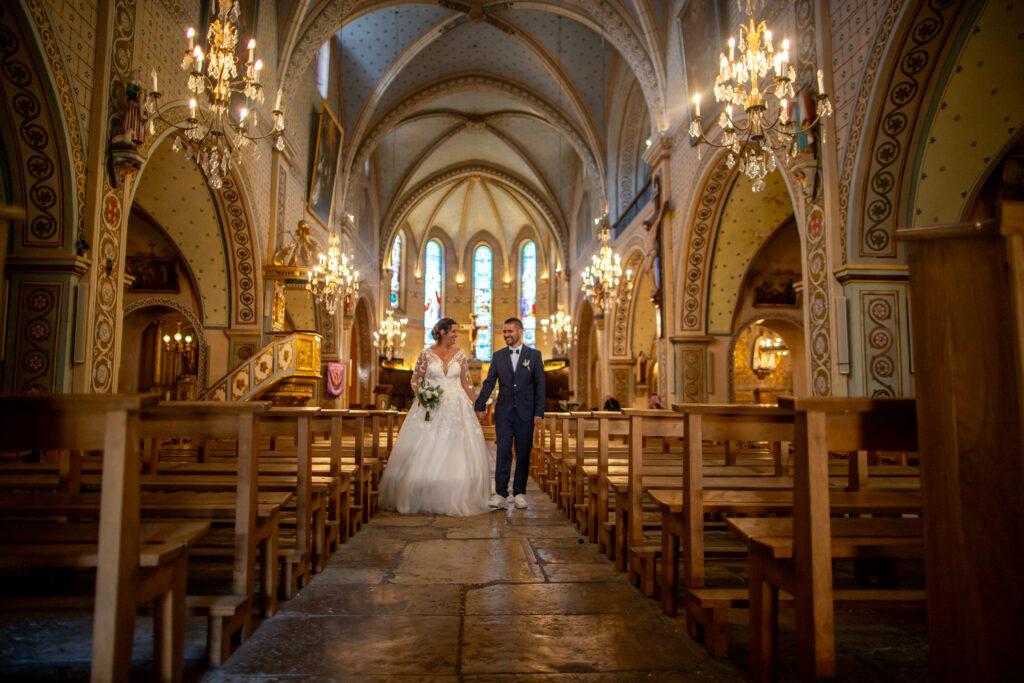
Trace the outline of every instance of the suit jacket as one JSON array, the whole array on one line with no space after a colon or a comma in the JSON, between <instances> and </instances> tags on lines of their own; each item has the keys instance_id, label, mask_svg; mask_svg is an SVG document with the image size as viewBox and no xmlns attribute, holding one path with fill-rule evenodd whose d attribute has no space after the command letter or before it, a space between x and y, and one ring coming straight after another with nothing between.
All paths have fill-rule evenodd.
<instances>
[{"instance_id":1,"label":"suit jacket","mask_svg":"<svg viewBox=\"0 0 1024 683\"><path fill-rule=\"evenodd\" d=\"M522 419L529 420L536 416L543 417L545 401L545 381L542 354L536 349L522 345L520 353L520 358L514 372L511 357L511 350L506 347L495 352L487 375L475 404L475 409L481 412L486 410L486 403L496 383L500 386L494 413L512 410Z\"/></svg>"}]
</instances>

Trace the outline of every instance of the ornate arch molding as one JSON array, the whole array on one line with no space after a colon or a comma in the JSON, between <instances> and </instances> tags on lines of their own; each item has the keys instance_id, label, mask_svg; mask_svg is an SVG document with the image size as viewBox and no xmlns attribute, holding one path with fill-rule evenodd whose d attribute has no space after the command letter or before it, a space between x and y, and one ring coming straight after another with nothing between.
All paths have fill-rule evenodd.
<instances>
[{"instance_id":1,"label":"ornate arch molding","mask_svg":"<svg viewBox=\"0 0 1024 683\"><path fill-rule=\"evenodd\" d=\"M625 357L630 356L630 351L632 332L633 312L636 307L639 287L637 286L644 274L643 270L644 254L640 249L630 252L624 260L623 270L630 269L634 274L633 286L628 297L618 298L614 311L612 330L612 357Z\"/></svg>"},{"instance_id":2,"label":"ornate arch molding","mask_svg":"<svg viewBox=\"0 0 1024 683\"><path fill-rule=\"evenodd\" d=\"M85 158L76 107L64 63L45 8L39 0L29 0L23 4L26 11L19 20L17 5L4 4L0 9L0 93L9 127L10 161L20 182L16 190L21 196L16 199L25 206L27 214L20 237L14 237L15 248L58 249L67 253L73 253L76 237L83 231L86 194L85 183ZM71 159L71 169L67 165L65 159Z\"/></svg>"},{"instance_id":3,"label":"ornate arch molding","mask_svg":"<svg viewBox=\"0 0 1024 683\"><path fill-rule=\"evenodd\" d=\"M126 319L130 314L151 307L164 307L172 309L179 313L188 320L195 332L198 349L197 373L200 390L207 388L207 371L209 347L204 328L201 321L195 316L194 312L177 300L159 297L148 297L143 299L139 299L125 306L122 311L122 319Z\"/></svg>"},{"instance_id":4,"label":"ornate arch molding","mask_svg":"<svg viewBox=\"0 0 1024 683\"><path fill-rule=\"evenodd\" d=\"M232 305L231 322L237 326L258 326L260 322L260 298L262 294L262 272L257 259L259 248L255 233L251 194L247 190L245 179L232 164L220 190L211 190L216 203L228 251L232 294L231 299ZM169 126L160 122L161 129L140 146L139 151L145 158L143 169L160 143L176 131ZM185 120L188 108L182 103L178 103L163 115L170 123L179 123ZM133 200L137 185L132 186ZM141 178L142 169L137 172Z\"/></svg>"},{"instance_id":5,"label":"ornate arch molding","mask_svg":"<svg viewBox=\"0 0 1024 683\"><path fill-rule=\"evenodd\" d=\"M635 21L632 15L618 4L602 0L551 1L515 2L515 8L533 9L563 14L590 27L608 39L628 63L642 86L652 121L652 128L661 131L667 129L668 125L663 94L665 78L657 64L662 58L652 59L641 36L633 29ZM313 60L316 50L343 25L367 13L396 4L393 0L328 0L317 14L309 18L298 33L298 38L284 47L280 81L285 84L284 91L290 91L290 85L300 79L288 78L290 72L302 73ZM435 3L421 0L424 5Z\"/></svg>"},{"instance_id":6,"label":"ornate arch molding","mask_svg":"<svg viewBox=\"0 0 1024 683\"><path fill-rule=\"evenodd\" d=\"M615 157L616 161L615 193L617 200L616 212L620 215L627 209L635 197L637 186L638 158L641 153L640 140L642 124L641 119L643 102L638 98L632 98L627 95L622 101L626 102L623 112L623 117L617 132L618 146ZM629 87L628 93L632 94L633 88Z\"/></svg>"},{"instance_id":7,"label":"ornate arch molding","mask_svg":"<svg viewBox=\"0 0 1024 683\"><path fill-rule=\"evenodd\" d=\"M508 79L484 72L464 72L443 77L428 84L401 99L369 126L369 130L345 165L345 196L347 197L355 176L350 169L360 168L388 134L407 120L411 113L426 103L450 94L465 91L488 91L504 95L521 102L540 113L544 122L568 140L585 165L590 176L598 179L605 206L608 200L605 175L597 161L598 156L595 147L590 144L558 107L544 96Z\"/></svg>"},{"instance_id":8,"label":"ornate arch molding","mask_svg":"<svg viewBox=\"0 0 1024 683\"><path fill-rule=\"evenodd\" d=\"M969 11L972 4L949 0L906 0L892 3L879 28L865 71L865 78L851 125L839 183L840 234L844 240L844 262L856 258L896 258L897 248L892 235L899 217L907 213L901 206L906 200L907 183L913 179L907 175L912 148L920 133L921 119L931 93L930 85L942 63L942 55L951 48L949 39L961 16ZM873 87L872 80L877 72L878 84ZM856 244L845 244L846 239L856 240ZM895 30L898 34L894 40L889 39ZM887 63L879 69L884 57Z\"/></svg>"},{"instance_id":9,"label":"ornate arch molding","mask_svg":"<svg viewBox=\"0 0 1024 683\"><path fill-rule=\"evenodd\" d=\"M565 223L552 207L550 203L522 179L506 171L500 170L488 165L476 164L444 170L426 179L393 204L384 221L384 231L381 237L381 244L389 244L398 228L416 203L436 188L459 178L476 175L486 177L513 192L523 195L536 208L541 212L555 233L563 263L568 263L568 231ZM379 266L383 267L383 254Z\"/></svg>"}]
</instances>

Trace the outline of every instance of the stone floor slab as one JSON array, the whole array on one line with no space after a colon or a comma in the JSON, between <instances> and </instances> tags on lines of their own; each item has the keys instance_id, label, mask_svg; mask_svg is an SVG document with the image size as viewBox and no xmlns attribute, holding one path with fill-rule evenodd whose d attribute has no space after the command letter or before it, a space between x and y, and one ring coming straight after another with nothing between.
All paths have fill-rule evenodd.
<instances>
[{"instance_id":1,"label":"stone floor slab","mask_svg":"<svg viewBox=\"0 0 1024 683\"><path fill-rule=\"evenodd\" d=\"M226 664L223 672L231 674L305 675L343 677L354 675L376 676L433 674L456 675L459 618L443 616L332 616L328 617L281 617L266 621Z\"/></svg>"},{"instance_id":2,"label":"stone floor slab","mask_svg":"<svg viewBox=\"0 0 1024 683\"><path fill-rule=\"evenodd\" d=\"M593 582L624 581L624 574L616 570L614 566L609 563L595 563L573 564L560 563L543 565L542 570L548 581L554 583L577 582Z\"/></svg>"},{"instance_id":3,"label":"stone floor slab","mask_svg":"<svg viewBox=\"0 0 1024 683\"><path fill-rule=\"evenodd\" d=\"M630 671L685 671L698 668L704 657L686 645L686 634L667 627L666 622L656 615L603 614L599 615L550 615L466 616L463 636L462 669L463 674L512 673L584 673Z\"/></svg>"},{"instance_id":4,"label":"stone floor slab","mask_svg":"<svg viewBox=\"0 0 1024 683\"><path fill-rule=\"evenodd\" d=\"M446 584L482 584L494 582L518 582L543 581L543 575L528 553L522 541L514 539L497 539L493 540L435 540L410 543L403 552L402 558L396 566L391 582L403 584L441 583Z\"/></svg>"},{"instance_id":5,"label":"stone floor slab","mask_svg":"<svg viewBox=\"0 0 1024 683\"><path fill-rule=\"evenodd\" d=\"M637 591L623 581L608 583L550 584L511 584L467 589L465 615L481 616L505 614L527 615L532 614L610 614L614 613L655 614L655 606L637 600Z\"/></svg>"},{"instance_id":6,"label":"stone floor slab","mask_svg":"<svg viewBox=\"0 0 1024 683\"><path fill-rule=\"evenodd\" d=\"M302 590L298 596L281 607L281 614L330 615L414 615L459 616L462 594L460 587L452 585L438 585L427 591L418 586L407 586L386 584L374 585L351 584L344 582L325 582L317 581Z\"/></svg>"}]
</instances>

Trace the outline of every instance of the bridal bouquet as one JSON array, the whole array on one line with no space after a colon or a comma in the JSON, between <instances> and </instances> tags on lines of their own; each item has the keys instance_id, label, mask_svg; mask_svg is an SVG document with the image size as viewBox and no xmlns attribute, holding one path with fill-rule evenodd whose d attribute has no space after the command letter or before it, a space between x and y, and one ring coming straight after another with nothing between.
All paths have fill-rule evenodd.
<instances>
[{"instance_id":1,"label":"bridal bouquet","mask_svg":"<svg viewBox=\"0 0 1024 683\"><path fill-rule=\"evenodd\" d=\"M425 421L430 421L431 417L430 413L430 409L436 406L444 390L439 387L423 385L416 394L417 401L426 408Z\"/></svg>"}]
</instances>

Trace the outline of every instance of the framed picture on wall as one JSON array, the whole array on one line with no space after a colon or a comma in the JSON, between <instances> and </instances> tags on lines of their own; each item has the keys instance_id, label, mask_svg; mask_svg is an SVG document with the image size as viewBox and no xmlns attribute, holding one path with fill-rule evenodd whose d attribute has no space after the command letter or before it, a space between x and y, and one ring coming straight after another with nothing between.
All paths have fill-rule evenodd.
<instances>
[{"instance_id":1,"label":"framed picture on wall","mask_svg":"<svg viewBox=\"0 0 1024 683\"><path fill-rule=\"evenodd\" d=\"M126 271L135 278L132 287L132 291L137 292L179 293L179 287L177 273L177 259L173 257L129 256L126 260Z\"/></svg>"},{"instance_id":2,"label":"framed picture on wall","mask_svg":"<svg viewBox=\"0 0 1024 683\"><path fill-rule=\"evenodd\" d=\"M342 141L342 130L337 119L330 110L326 101L322 100L321 113L319 117L311 178L308 205L309 211L325 228L329 227L332 206L333 192L337 171L337 164Z\"/></svg>"},{"instance_id":3,"label":"framed picture on wall","mask_svg":"<svg viewBox=\"0 0 1024 683\"><path fill-rule=\"evenodd\" d=\"M763 272L755 275L753 281L754 290L753 297L753 306L758 307L795 307L797 303L797 295L794 287L796 283L800 281L800 274L793 272Z\"/></svg>"},{"instance_id":4,"label":"framed picture on wall","mask_svg":"<svg viewBox=\"0 0 1024 683\"><path fill-rule=\"evenodd\" d=\"M720 112L724 109L724 104L716 101L713 93L716 77L719 72L719 61L724 45L722 41L720 0L688 0L678 18L689 104L689 116L693 116L693 96L699 93L701 97L702 126L706 133L717 123Z\"/></svg>"}]
</instances>

